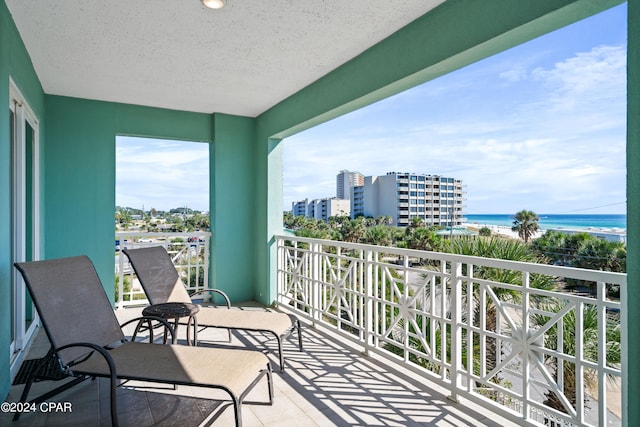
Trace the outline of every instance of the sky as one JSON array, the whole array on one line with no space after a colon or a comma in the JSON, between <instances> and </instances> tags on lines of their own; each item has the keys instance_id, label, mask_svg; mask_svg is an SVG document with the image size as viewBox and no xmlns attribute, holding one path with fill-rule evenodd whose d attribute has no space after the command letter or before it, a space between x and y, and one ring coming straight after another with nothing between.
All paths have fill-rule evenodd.
<instances>
[{"instance_id":1,"label":"sky","mask_svg":"<svg viewBox=\"0 0 640 427\"><path fill-rule=\"evenodd\" d=\"M391 171L448 176L461 179L466 186L465 214L512 214L525 209L541 214L586 214L625 213L626 55L626 4L556 31L374 104L286 139L284 149L284 210L291 210L292 201L336 196L336 174L341 170L357 171L366 176L383 175Z\"/></svg>"},{"instance_id":2,"label":"sky","mask_svg":"<svg viewBox=\"0 0 640 427\"><path fill-rule=\"evenodd\" d=\"M209 145L205 143L139 138L119 136L116 141L116 206L148 210L153 209L167 211L174 208L187 206L192 209L205 212L209 212Z\"/></svg>"},{"instance_id":3,"label":"sky","mask_svg":"<svg viewBox=\"0 0 640 427\"><path fill-rule=\"evenodd\" d=\"M383 175L390 171L447 176L462 180L466 191L465 214L512 214L525 208L540 214L625 214L626 54L626 4L574 24L283 140L283 210L288 211L294 201L336 196L336 176L340 170L358 171L366 176ZM119 137L116 146L116 202L118 206L163 210L184 206L203 211L209 210L208 145L201 143Z\"/></svg>"}]
</instances>

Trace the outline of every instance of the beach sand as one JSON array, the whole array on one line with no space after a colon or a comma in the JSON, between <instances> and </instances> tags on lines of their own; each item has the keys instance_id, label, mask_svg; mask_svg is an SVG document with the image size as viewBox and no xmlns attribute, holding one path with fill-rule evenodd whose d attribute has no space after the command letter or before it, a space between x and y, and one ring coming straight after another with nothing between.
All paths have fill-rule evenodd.
<instances>
[{"instance_id":1,"label":"beach sand","mask_svg":"<svg viewBox=\"0 0 640 427\"><path fill-rule=\"evenodd\" d=\"M470 223L464 223L463 226L468 229L472 231L478 232L481 228L486 227L491 230L492 235L500 235L516 239L520 239L517 233L511 230L511 227L484 224ZM546 230L539 230L530 237L533 239L540 237L544 234Z\"/></svg>"}]
</instances>

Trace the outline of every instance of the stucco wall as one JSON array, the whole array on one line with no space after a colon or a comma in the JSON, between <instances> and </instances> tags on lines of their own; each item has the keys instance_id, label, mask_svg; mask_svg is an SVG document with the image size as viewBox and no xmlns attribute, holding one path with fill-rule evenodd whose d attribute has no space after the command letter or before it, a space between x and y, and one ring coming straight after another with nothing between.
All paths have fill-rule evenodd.
<instances>
[{"instance_id":1,"label":"stucco wall","mask_svg":"<svg viewBox=\"0 0 640 427\"><path fill-rule=\"evenodd\" d=\"M38 117L41 135L45 126L43 107L44 97L42 87L17 30L3 0L0 4L0 103L5 107L0 115L0 349L4 349L0 354L0 396L6 395L10 385L9 359L10 355L8 350L11 342L10 319L11 312L10 307L11 301L10 297L11 275L13 267L11 263L11 178L11 153L9 128L9 116L7 108L9 104L9 81L10 77L18 87L31 108Z\"/></svg>"}]
</instances>

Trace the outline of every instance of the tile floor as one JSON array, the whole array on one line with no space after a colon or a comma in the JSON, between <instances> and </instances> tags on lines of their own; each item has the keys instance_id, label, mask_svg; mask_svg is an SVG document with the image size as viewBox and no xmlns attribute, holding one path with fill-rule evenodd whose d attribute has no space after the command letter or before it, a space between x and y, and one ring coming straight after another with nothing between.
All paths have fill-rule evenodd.
<instances>
[{"instance_id":1,"label":"tile floor","mask_svg":"<svg viewBox=\"0 0 640 427\"><path fill-rule=\"evenodd\" d=\"M297 337L293 334L285 344L286 370L282 374L279 369L275 342L260 334L234 333L231 345L251 348L266 349L274 368L275 401L272 407L263 403L268 401L266 379L259 383L247 397L241 411L244 427L265 426L506 426L514 424L471 402L454 403L446 398L446 390L406 372L400 372L374 357L364 355L349 343L327 331L312 328L303 324L304 352L297 351ZM234 426L233 408L223 392L195 387L179 386L176 391L169 387L129 382L118 388L118 420L120 426ZM11 423L11 414L0 414L0 425L39 427L68 426L110 426L108 383L104 379L84 382L51 399L52 402L71 402L72 412L57 412L24 414L18 422ZM203 346L225 343L226 332L209 329L199 334ZM40 357L49 347L44 333L39 333L31 347L27 358ZM29 397L33 397L60 384L51 382L35 383ZM141 309L116 310L117 316L123 321L138 315ZM6 402L18 402L23 385L12 386Z\"/></svg>"}]
</instances>

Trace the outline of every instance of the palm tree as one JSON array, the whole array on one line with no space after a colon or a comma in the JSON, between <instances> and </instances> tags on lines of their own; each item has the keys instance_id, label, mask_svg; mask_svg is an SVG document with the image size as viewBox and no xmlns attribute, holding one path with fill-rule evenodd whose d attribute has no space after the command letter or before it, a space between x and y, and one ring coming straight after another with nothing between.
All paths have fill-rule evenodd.
<instances>
[{"instance_id":1,"label":"palm tree","mask_svg":"<svg viewBox=\"0 0 640 427\"><path fill-rule=\"evenodd\" d=\"M287 211L283 212L283 224L285 228L289 228L289 229L293 228L294 218L294 214L290 211Z\"/></svg>"},{"instance_id":2,"label":"palm tree","mask_svg":"<svg viewBox=\"0 0 640 427\"><path fill-rule=\"evenodd\" d=\"M427 228L421 227L417 228L407 235L407 244L408 248L413 249L429 251L437 250L441 245L441 239L432 228Z\"/></svg>"},{"instance_id":3,"label":"palm tree","mask_svg":"<svg viewBox=\"0 0 640 427\"><path fill-rule=\"evenodd\" d=\"M349 221L347 221L343 224L341 228L342 240L348 242L358 243L365 235L366 229L363 216Z\"/></svg>"},{"instance_id":4,"label":"palm tree","mask_svg":"<svg viewBox=\"0 0 640 427\"><path fill-rule=\"evenodd\" d=\"M538 262L539 258L529 245L523 244L520 240L510 239L502 239L497 237L483 238L467 237L453 240L447 250L452 253L488 258L527 262ZM491 331L497 331L497 308L493 301L488 299L484 308L480 306L479 287L474 287L473 294L465 297L473 299L474 312L466 315L471 317L473 324L479 324L479 319L483 310L486 316L486 330ZM496 282L517 285L522 285L522 277L521 272L490 267L474 266L474 277ZM532 274L530 278L530 287L538 289L555 290L558 286L552 277L536 274ZM523 294L519 291L496 287L492 289L499 301L518 303ZM487 367L490 371L495 367L496 359L497 344L494 338L487 338Z\"/></svg>"},{"instance_id":5,"label":"palm tree","mask_svg":"<svg viewBox=\"0 0 640 427\"><path fill-rule=\"evenodd\" d=\"M363 243L376 245L383 246L389 246L393 243L391 231L390 227L379 225L375 225L367 228L365 234L363 238Z\"/></svg>"},{"instance_id":6,"label":"palm tree","mask_svg":"<svg viewBox=\"0 0 640 427\"><path fill-rule=\"evenodd\" d=\"M390 225L392 221L392 218L389 216L378 216L376 219L377 226L378 225Z\"/></svg>"},{"instance_id":7,"label":"palm tree","mask_svg":"<svg viewBox=\"0 0 640 427\"><path fill-rule=\"evenodd\" d=\"M532 211L523 210L515 214L515 219L513 223L512 231L517 232L520 238L522 238L525 242L528 242L529 238L537 232L539 228L539 216Z\"/></svg>"},{"instance_id":8,"label":"palm tree","mask_svg":"<svg viewBox=\"0 0 640 427\"><path fill-rule=\"evenodd\" d=\"M537 255L530 246L517 239L504 239L496 237L487 238L477 237L462 237L453 241L442 249L447 252L457 254L525 262L534 262L539 261ZM465 320L476 327L480 325L480 317L484 314L486 331L496 332L498 328L497 305L491 298L487 298L484 308L481 304L480 289L477 285L472 290L464 289L462 308L469 307L468 300L472 301L472 312L462 313ZM473 277L495 282L522 286L522 273L498 268L479 266L474 266ZM500 351L496 338L486 337L486 372L493 370L497 364L496 352ZM492 290L498 301L517 303L521 301L522 293L516 290L493 286ZM538 289L555 290L557 285L553 277L533 273L530 278L530 287ZM480 348L474 342L474 349L473 366L467 368L477 374L480 372L479 357ZM500 381L499 377L495 377L494 381ZM422 344L416 343L417 349ZM449 298L450 294L441 297ZM468 360L465 354L463 361Z\"/></svg>"},{"instance_id":9,"label":"palm tree","mask_svg":"<svg viewBox=\"0 0 640 427\"><path fill-rule=\"evenodd\" d=\"M409 226L411 228L418 228L422 227L424 222L422 218L418 217L412 217Z\"/></svg>"},{"instance_id":10,"label":"palm tree","mask_svg":"<svg viewBox=\"0 0 640 427\"><path fill-rule=\"evenodd\" d=\"M544 346L570 356L576 356L576 333L582 333L583 339L582 351L584 359L594 363L598 362L599 347L598 349L598 311L596 305L585 305L582 317L582 331L577 330L576 314L577 308L569 311L562 317L562 330L558 332L558 323L552 326L545 335ZM554 378L558 381L558 376L562 374L563 394L575 409L576 403L576 365L568 360L547 356L546 362L554 372ZM605 361L606 366L619 367L621 362L620 322L618 316L606 316L605 346L606 350ZM539 305L542 309L551 315L538 314L533 317L533 324L538 327L544 326L553 313L557 313L563 309L565 304L556 299ZM562 412L568 412L558 395L553 390L549 390L545 393L546 399L544 404ZM594 387L598 381L594 370L585 369L583 373L586 387ZM562 362L562 371L558 364ZM563 338L559 344L559 337Z\"/></svg>"}]
</instances>

